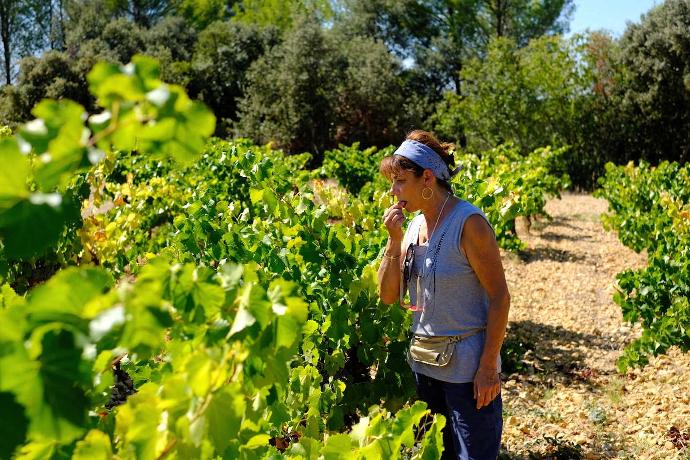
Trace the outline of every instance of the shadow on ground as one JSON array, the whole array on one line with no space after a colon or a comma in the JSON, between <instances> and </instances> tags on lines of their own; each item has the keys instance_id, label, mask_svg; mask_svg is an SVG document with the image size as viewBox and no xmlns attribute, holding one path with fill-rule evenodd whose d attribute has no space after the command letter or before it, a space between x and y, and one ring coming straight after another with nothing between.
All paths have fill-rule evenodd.
<instances>
[{"instance_id":1,"label":"shadow on ground","mask_svg":"<svg viewBox=\"0 0 690 460\"><path fill-rule=\"evenodd\" d=\"M525 263L529 263L548 260L548 261L565 262L579 262L585 260L587 256L576 254L570 251L547 247L539 247L535 248L529 248L518 252L518 255L521 261Z\"/></svg>"},{"instance_id":2,"label":"shadow on ground","mask_svg":"<svg viewBox=\"0 0 690 460\"><path fill-rule=\"evenodd\" d=\"M611 337L604 335L595 335L572 331L559 326L554 326L537 323L530 321L510 322L502 353L504 360L504 373L514 373L531 375L536 374L542 374L564 383L575 382L588 383L592 378L597 376L597 371L587 368L584 348L604 350L608 351L612 349Z\"/></svg>"},{"instance_id":3,"label":"shadow on ground","mask_svg":"<svg viewBox=\"0 0 690 460\"><path fill-rule=\"evenodd\" d=\"M581 234L577 236L565 235L553 232L546 232L539 234L539 237L544 240L551 241L555 241L557 242L562 240L575 241L593 241L593 239L590 235Z\"/></svg>"}]
</instances>

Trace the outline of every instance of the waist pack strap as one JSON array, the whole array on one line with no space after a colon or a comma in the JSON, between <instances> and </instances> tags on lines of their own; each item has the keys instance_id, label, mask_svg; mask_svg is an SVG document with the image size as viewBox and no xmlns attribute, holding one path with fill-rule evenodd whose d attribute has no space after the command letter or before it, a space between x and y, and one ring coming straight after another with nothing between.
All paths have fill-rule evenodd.
<instances>
[{"instance_id":1,"label":"waist pack strap","mask_svg":"<svg viewBox=\"0 0 690 460\"><path fill-rule=\"evenodd\" d=\"M450 339L450 343L454 343L459 342L465 339L483 331L487 328L485 327L480 327L482 328L477 328L463 334L451 337Z\"/></svg>"},{"instance_id":2,"label":"waist pack strap","mask_svg":"<svg viewBox=\"0 0 690 460\"><path fill-rule=\"evenodd\" d=\"M414 340L418 340L422 343L455 343L459 342L480 332L485 330L487 327L479 327L481 328L476 328L469 331L460 335L452 336L437 336L433 335L429 336L415 334L413 338Z\"/></svg>"}]
</instances>

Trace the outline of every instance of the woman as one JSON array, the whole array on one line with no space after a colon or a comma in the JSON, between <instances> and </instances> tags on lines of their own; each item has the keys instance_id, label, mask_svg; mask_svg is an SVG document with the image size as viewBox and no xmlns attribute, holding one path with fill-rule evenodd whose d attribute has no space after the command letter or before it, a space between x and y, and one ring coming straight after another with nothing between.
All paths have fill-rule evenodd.
<instances>
[{"instance_id":1,"label":"woman","mask_svg":"<svg viewBox=\"0 0 690 460\"><path fill-rule=\"evenodd\" d=\"M389 237L378 276L381 301L388 304L403 300L405 292L409 287L410 308L413 312L413 339L408 357L416 381L418 397L427 403L430 411L446 416L443 459L495 460L498 455L502 429L502 401L500 395L500 350L506 330L510 299L494 232L482 210L453 195L449 180L460 168L453 170L452 144L442 144L429 132L413 130L393 155L383 159L380 170L392 183L391 192L398 202L386 210L383 218ZM422 211L403 231L404 211L411 212Z\"/></svg>"}]
</instances>

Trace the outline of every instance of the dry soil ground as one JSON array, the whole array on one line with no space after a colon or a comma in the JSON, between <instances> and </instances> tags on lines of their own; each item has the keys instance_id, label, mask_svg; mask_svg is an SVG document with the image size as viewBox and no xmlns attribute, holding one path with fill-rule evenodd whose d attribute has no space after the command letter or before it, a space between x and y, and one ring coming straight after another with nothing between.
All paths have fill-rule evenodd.
<instances>
[{"instance_id":1,"label":"dry soil ground","mask_svg":"<svg viewBox=\"0 0 690 460\"><path fill-rule=\"evenodd\" d=\"M553 219L534 222L531 229L517 228L529 248L518 256L504 253L503 261L511 293L510 336L522 338L532 351L527 354L522 372L506 376L503 389L505 417L503 457L527 459L530 452L543 455L560 447L562 454L578 445L585 458L655 459L690 459L690 448L682 436L690 432L690 355L673 348L667 355L653 359L647 367L621 374L616 371L616 361L623 347L639 334L639 330L624 323L620 308L611 300L615 289L615 275L627 268L643 268L647 258L623 246L614 234L604 231L599 216L607 210L607 203L588 195L567 194L549 202L546 209Z\"/></svg>"}]
</instances>

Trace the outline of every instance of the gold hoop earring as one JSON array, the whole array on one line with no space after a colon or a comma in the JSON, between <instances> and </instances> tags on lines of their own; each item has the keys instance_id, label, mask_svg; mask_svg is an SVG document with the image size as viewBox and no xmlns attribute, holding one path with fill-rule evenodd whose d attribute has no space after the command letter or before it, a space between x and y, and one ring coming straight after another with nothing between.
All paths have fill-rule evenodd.
<instances>
[{"instance_id":1,"label":"gold hoop earring","mask_svg":"<svg viewBox=\"0 0 690 460\"><path fill-rule=\"evenodd\" d=\"M429 200L433 197L434 193L433 189L432 189L429 187L425 187L422 191L422 198L425 200ZM428 190L430 191L430 195L428 196L429 197L425 196L425 191Z\"/></svg>"}]
</instances>

